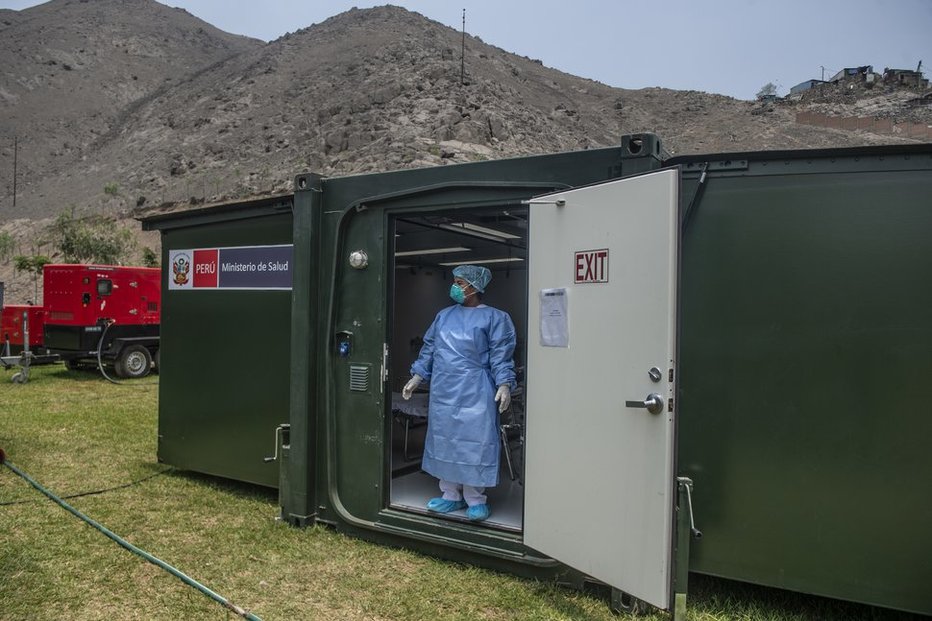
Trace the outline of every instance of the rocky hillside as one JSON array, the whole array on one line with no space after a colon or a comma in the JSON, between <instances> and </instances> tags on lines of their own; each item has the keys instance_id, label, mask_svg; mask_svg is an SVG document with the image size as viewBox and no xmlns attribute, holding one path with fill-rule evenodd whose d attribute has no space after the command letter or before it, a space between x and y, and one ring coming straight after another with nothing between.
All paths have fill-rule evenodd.
<instances>
[{"instance_id":1,"label":"rocky hillside","mask_svg":"<svg viewBox=\"0 0 932 621\"><path fill-rule=\"evenodd\" d=\"M229 57L261 48L261 41L227 34L181 10L167 8L150 0L55 0L25 11L0 10L0 142L2 154L4 209L12 175L12 138L17 135L20 149L18 165L21 182L32 185L47 177L79 171L131 118L134 109L172 84L190 81ZM22 196L28 205L33 197L27 185Z\"/></svg>"},{"instance_id":2,"label":"rocky hillside","mask_svg":"<svg viewBox=\"0 0 932 621\"><path fill-rule=\"evenodd\" d=\"M625 90L566 74L467 36L464 79L461 83L460 33L411 11L389 6L350 11L267 44L226 34L182 11L147 0L54 0L25 11L0 11L0 227L26 237L63 210L130 216L144 209L169 208L288 191L294 174L307 170L332 175L469 161L617 144L619 135L647 130L661 135L669 151L679 153L841 146L903 142L904 138L796 125L795 111L806 103L759 104L707 93L656 88ZM19 137L19 185L14 208L11 184L14 135Z\"/></svg>"}]
</instances>

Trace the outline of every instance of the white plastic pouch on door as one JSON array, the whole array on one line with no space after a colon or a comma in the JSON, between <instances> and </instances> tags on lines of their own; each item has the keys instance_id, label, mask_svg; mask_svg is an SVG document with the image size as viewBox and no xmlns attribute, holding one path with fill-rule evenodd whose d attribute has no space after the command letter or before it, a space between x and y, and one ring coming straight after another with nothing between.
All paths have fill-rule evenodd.
<instances>
[{"instance_id":1,"label":"white plastic pouch on door","mask_svg":"<svg viewBox=\"0 0 932 621\"><path fill-rule=\"evenodd\" d=\"M569 343L568 324L568 291L564 288L556 288L552 289L541 289L540 294L540 337L542 346L567 348Z\"/></svg>"}]
</instances>

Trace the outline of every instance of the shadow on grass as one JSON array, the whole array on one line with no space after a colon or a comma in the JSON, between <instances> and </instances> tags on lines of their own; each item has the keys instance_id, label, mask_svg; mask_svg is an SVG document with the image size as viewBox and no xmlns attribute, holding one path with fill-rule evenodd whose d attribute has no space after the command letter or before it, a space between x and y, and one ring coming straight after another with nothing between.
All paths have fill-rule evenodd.
<instances>
[{"instance_id":1,"label":"shadow on grass","mask_svg":"<svg viewBox=\"0 0 932 621\"><path fill-rule=\"evenodd\" d=\"M593 618L603 618L602 614L595 617L574 599L566 595L579 590L571 585L561 584L553 582L539 582L533 589L535 596L546 602L555 611L566 618L577 620L581 620ZM606 585L599 584L586 580L582 586L581 593L603 604L607 609L611 611L611 589ZM616 614L615 618L619 619L632 618L638 618L632 615Z\"/></svg>"},{"instance_id":2,"label":"shadow on grass","mask_svg":"<svg viewBox=\"0 0 932 621\"><path fill-rule=\"evenodd\" d=\"M106 381L96 367L84 367L73 370L69 369L62 364L49 371L49 376L59 380L78 382L101 381Z\"/></svg>"},{"instance_id":3,"label":"shadow on grass","mask_svg":"<svg viewBox=\"0 0 932 621\"><path fill-rule=\"evenodd\" d=\"M45 378L66 379L82 379L77 376L82 376L86 375L89 379L93 379L95 375L100 378L100 373L96 368L84 370L69 370L62 362L55 362L46 364L34 364L29 367L31 380L33 375L40 375ZM22 370L17 364L10 367L0 367L0 371L5 371L11 374L19 372Z\"/></svg>"},{"instance_id":4,"label":"shadow on grass","mask_svg":"<svg viewBox=\"0 0 932 621\"><path fill-rule=\"evenodd\" d=\"M689 577L688 607L706 612L726 611L735 618L762 619L814 619L856 621L909 621L926 618L914 614L830 598L691 573Z\"/></svg>"},{"instance_id":5,"label":"shadow on grass","mask_svg":"<svg viewBox=\"0 0 932 621\"><path fill-rule=\"evenodd\" d=\"M87 383L90 382L106 382L107 380L101 373L98 367L94 366L83 366L76 369L69 369L62 364L56 364L54 369L50 369L45 373L48 377L63 381ZM137 386L158 385L158 374L152 373L144 378L136 379L129 379L117 378L113 369L105 366L105 370L110 377L120 384L125 384L131 386Z\"/></svg>"},{"instance_id":6,"label":"shadow on grass","mask_svg":"<svg viewBox=\"0 0 932 621\"><path fill-rule=\"evenodd\" d=\"M768 620L783 621L816 619L826 621L916 621L929 618L920 615L863 604L746 583L691 573L689 580L688 608L692 617L764 621ZM573 588L552 583L541 582L534 587L535 595L545 601L556 611L573 619L585 619L591 616L571 599L565 596L565 590ZM582 592L594 598L602 600L610 607L611 593L609 586L586 582ZM640 618L634 616L621 614L618 618ZM647 613L652 610L648 605Z\"/></svg>"},{"instance_id":7,"label":"shadow on grass","mask_svg":"<svg viewBox=\"0 0 932 621\"><path fill-rule=\"evenodd\" d=\"M185 480L199 486L229 494L245 499L277 502L278 496L278 490L255 484L243 482L205 474L181 470L170 470L166 476Z\"/></svg>"}]
</instances>

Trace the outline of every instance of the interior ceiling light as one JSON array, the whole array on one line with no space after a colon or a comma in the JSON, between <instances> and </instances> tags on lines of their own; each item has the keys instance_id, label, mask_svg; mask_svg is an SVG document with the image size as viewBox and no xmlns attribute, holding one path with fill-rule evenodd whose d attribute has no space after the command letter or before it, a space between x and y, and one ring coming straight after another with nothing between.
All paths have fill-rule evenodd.
<instances>
[{"instance_id":1,"label":"interior ceiling light","mask_svg":"<svg viewBox=\"0 0 932 621\"><path fill-rule=\"evenodd\" d=\"M466 247L459 246L457 247L431 248L430 249L396 252L395 257L441 254L469 251L473 249Z\"/></svg>"},{"instance_id":2,"label":"interior ceiling light","mask_svg":"<svg viewBox=\"0 0 932 621\"><path fill-rule=\"evenodd\" d=\"M486 239L498 241L520 239L520 236L466 222L460 222L438 225L443 229Z\"/></svg>"},{"instance_id":3,"label":"interior ceiling light","mask_svg":"<svg viewBox=\"0 0 932 621\"><path fill-rule=\"evenodd\" d=\"M469 264L488 264L514 262L523 262L524 259L517 257L511 257L509 258L481 259L468 261ZM442 262L437 265L444 266L454 266L461 265L463 262Z\"/></svg>"}]
</instances>

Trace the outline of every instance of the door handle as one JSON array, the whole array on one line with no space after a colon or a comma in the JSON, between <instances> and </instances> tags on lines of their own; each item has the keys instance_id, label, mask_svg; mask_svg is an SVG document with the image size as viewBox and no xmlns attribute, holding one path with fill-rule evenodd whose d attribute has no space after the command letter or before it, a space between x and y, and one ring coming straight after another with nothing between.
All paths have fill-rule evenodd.
<instances>
[{"instance_id":1,"label":"door handle","mask_svg":"<svg viewBox=\"0 0 932 621\"><path fill-rule=\"evenodd\" d=\"M625 406L629 408L643 408L652 414L657 414L663 411L664 403L664 399L658 393L651 393L644 401L625 401Z\"/></svg>"}]
</instances>

